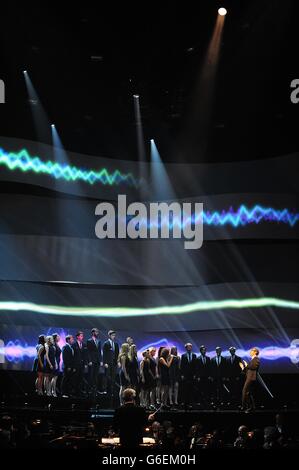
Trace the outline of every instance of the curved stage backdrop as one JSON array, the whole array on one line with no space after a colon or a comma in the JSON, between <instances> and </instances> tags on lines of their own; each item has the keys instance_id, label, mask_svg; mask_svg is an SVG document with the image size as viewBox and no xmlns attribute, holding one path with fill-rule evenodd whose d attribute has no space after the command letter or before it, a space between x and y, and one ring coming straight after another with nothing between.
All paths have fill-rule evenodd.
<instances>
[{"instance_id":1,"label":"curved stage backdrop","mask_svg":"<svg viewBox=\"0 0 299 470\"><path fill-rule=\"evenodd\" d=\"M87 337L92 326L99 326L103 340L109 328L117 329L119 343L132 334L140 352L149 345L176 345L181 352L186 341L192 341L196 352L201 344L205 344L211 356L216 346L222 346L225 355L229 346L235 345L241 357L247 357L249 348L254 345L261 349L264 372L298 373L299 315L298 247L299 224L297 166L298 154L253 162L189 165L164 165L157 160L148 165L75 154L41 144L2 137L0 141L1 218L0 231L0 367L6 369L31 369L38 334L57 331L63 344L65 335L83 329ZM115 205L119 194L126 195L128 201L170 201L203 203L203 246L197 250L185 250L183 241L170 236L169 240L155 239L98 239L95 234L95 209L98 202L107 201ZM160 220L159 230L167 222Z\"/></svg>"}]
</instances>

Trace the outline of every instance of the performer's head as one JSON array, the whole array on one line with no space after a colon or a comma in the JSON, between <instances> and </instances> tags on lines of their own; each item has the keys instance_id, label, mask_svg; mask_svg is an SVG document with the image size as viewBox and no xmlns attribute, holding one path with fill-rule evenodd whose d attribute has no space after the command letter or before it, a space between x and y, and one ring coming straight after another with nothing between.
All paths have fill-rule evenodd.
<instances>
[{"instance_id":1,"label":"performer's head","mask_svg":"<svg viewBox=\"0 0 299 470\"><path fill-rule=\"evenodd\" d=\"M187 352L191 352L192 350L192 346L193 348L192 343L186 343L185 346L185 348Z\"/></svg>"},{"instance_id":2,"label":"performer's head","mask_svg":"<svg viewBox=\"0 0 299 470\"><path fill-rule=\"evenodd\" d=\"M127 357L129 353L130 347L128 343L123 343L121 346L119 354L119 358L120 357L124 356Z\"/></svg>"},{"instance_id":3,"label":"performer's head","mask_svg":"<svg viewBox=\"0 0 299 470\"><path fill-rule=\"evenodd\" d=\"M161 353L160 357L164 358L166 360L168 358L169 354L169 349L167 348L163 348L161 352Z\"/></svg>"},{"instance_id":4,"label":"performer's head","mask_svg":"<svg viewBox=\"0 0 299 470\"><path fill-rule=\"evenodd\" d=\"M229 348L229 351L232 356L235 355L236 351L236 348L232 346Z\"/></svg>"},{"instance_id":5,"label":"performer's head","mask_svg":"<svg viewBox=\"0 0 299 470\"><path fill-rule=\"evenodd\" d=\"M156 348L154 347L150 347L149 349L149 353L151 357L155 357L156 353Z\"/></svg>"},{"instance_id":6,"label":"performer's head","mask_svg":"<svg viewBox=\"0 0 299 470\"><path fill-rule=\"evenodd\" d=\"M136 392L135 390L131 388L128 388L123 391L123 399L124 403L131 403L135 401L136 396Z\"/></svg>"},{"instance_id":7,"label":"performer's head","mask_svg":"<svg viewBox=\"0 0 299 470\"><path fill-rule=\"evenodd\" d=\"M259 349L257 347L253 347L250 351L250 353L249 353L251 357L254 357L259 355Z\"/></svg>"},{"instance_id":8,"label":"performer's head","mask_svg":"<svg viewBox=\"0 0 299 470\"><path fill-rule=\"evenodd\" d=\"M109 340L110 338L113 342L115 340L116 336L116 332L113 330L109 330L108 333Z\"/></svg>"},{"instance_id":9,"label":"performer's head","mask_svg":"<svg viewBox=\"0 0 299 470\"><path fill-rule=\"evenodd\" d=\"M137 357L137 348L135 344L131 344L130 346L129 344L129 355L130 359L135 358L133 357Z\"/></svg>"},{"instance_id":10,"label":"performer's head","mask_svg":"<svg viewBox=\"0 0 299 470\"><path fill-rule=\"evenodd\" d=\"M161 356L161 352L162 354L163 349L165 349L165 346L160 346L158 350L158 358L162 357Z\"/></svg>"},{"instance_id":11,"label":"performer's head","mask_svg":"<svg viewBox=\"0 0 299 470\"><path fill-rule=\"evenodd\" d=\"M201 345L199 351L200 349L200 353L204 356L206 355L206 347L203 345Z\"/></svg>"},{"instance_id":12,"label":"performer's head","mask_svg":"<svg viewBox=\"0 0 299 470\"><path fill-rule=\"evenodd\" d=\"M82 331L78 331L76 334L76 340L79 342L83 342L84 336L83 332Z\"/></svg>"},{"instance_id":13,"label":"performer's head","mask_svg":"<svg viewBox=\"0 0 299 470\"><path fill-rule=\"evenodd\" d=\"M71 345L72 343L73 345L74 339L73 335L68 335L65 337L66 343L67 343Z\"/></svg>"},{"instance_id":14,"label":"performer's head","mask_svg":"<svg viewBox=\"0 0 299 470\"><path fill-rule=\"evenodd\" d=\"M177 356L177 348L176 346L172 346L170 352L171 355L176 356Z\"/></svg>"},{"instance_id":15,"label":"performer's head","mask_svg":"<svg viewBox=\"0 0 299 470\"><path fill-rule=\"evenodd\" d=\"M150 356L150 352L148 349L144 351L143 350L142 355L144 359L148 359Z\"/></svg>"},{"instance_id":16,"label":"performer's head","mask_svg":"<svg viewBox=\"0 0 299 470\"><path fill-rule=\"evenodd\" d=\"M48 335L50 336L46 336L46 343L48 346L53 345L54 345L54 340L52 335Z\"/></svg>"},{"instance_id":17,"label":"performer's head","mask_svg":"<svg viewBox=\"0 0 299 470\"><path fill-rule=\"evenodd\" d=\"M126 344L127 342L130 346L134 344L134 341L132 337L130 336L128 336L126 340Z\"/></svg>"},{"instance_id":18,"label":"performer's head","mask_svg":"<svg viewBox=\"0 0 299 470\"><path fill-rule=\"evenodd\" d=\"M91 331L92 338L93 337L98 338L100 333L98 328L93 328Z\"/></svg>"},{"instance_id":19,"label":"performer's head","mask_svg":"<svg viewBox=\"0 0 299 470\"><path fill-rule=\"evenodd\" d=\"M39 335L38 340L38 344L40 344L44 345L45 343L45 335Z\"/></svg>"},{"instance_id":20,"label":"performer's head","mask_svg":"<svg viewBox=\"0 0 299 470\"><path fill-rule=\"evenodd\" d=\"M53 339L55 344L58 343L59 343L60 339L60 337L58 333L55 333L51 336L53 336Z\"/></svg>"},{"instance_id":21,"label":"performer's head","mask_svg":"<svg viewBox=\"0 0 299 470\"><path fill-rule=\"evenodd\" d=\"M221 347L217 346L215 350L216 351L216 355L219 356L221 355L222 349Z\"/></svg>"}]
</instances>

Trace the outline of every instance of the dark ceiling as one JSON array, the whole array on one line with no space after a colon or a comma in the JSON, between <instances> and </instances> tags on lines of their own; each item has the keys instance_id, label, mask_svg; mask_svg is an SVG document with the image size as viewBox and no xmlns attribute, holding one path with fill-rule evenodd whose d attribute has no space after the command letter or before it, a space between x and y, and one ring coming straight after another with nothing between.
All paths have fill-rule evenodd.
<instances>
[{"instance_id":1,"label":"dark ceiling","mask_svg":"<svg viewBox=\"0 0 299 470\"><path fill-rule=\"evenodd\" d=\"M0 77L6 83L6 103L0 106L1 135L36 140L36 135L22 71L26 68L51 122L55 123L66 149L83 153L126 159L138 159L133 100L133 93L139 93L144 132L147 148L149 139L154 138L164 161L195 162L252 159L284 154L298 150L297 134L299 107L290 102L290 81L299 76L297 44L299 36L296 1L256 0L214 1L210 0L189 2L185 1L109 2L109 7L103 2L64 3L46 2L36 4L11 2L1 7L1 64ZM221 49L214 99L211 104L212 118L208 135L208 145L204 153L194 146L192 153L184 154L184 133L196 95L195 90L205 54L213 32L218 7L224 5L228 8Z\"/></svg>"}]
</instances>

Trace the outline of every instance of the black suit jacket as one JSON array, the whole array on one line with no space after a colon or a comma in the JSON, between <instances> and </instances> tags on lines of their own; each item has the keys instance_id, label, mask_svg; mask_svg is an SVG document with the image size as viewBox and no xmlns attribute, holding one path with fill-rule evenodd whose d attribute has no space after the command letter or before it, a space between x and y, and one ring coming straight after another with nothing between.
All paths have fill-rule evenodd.
<instances>
[{"instance_id":1,"label":"black suit jacket","mask_svg":"<svg viewBox=\"0 0 299 470\"><path fill-rule=\"evenodd\" d=\"M227 363L226 362L227 373L227 377L233 378L234 377L238 377L241 375L242 371L242 370L239 365L240 362L242 362L242 360L239 356L235 355L234 358L233 362L231 362L231 356L230 356L226 359Z\"/></svg>"},{"instance_id":2,"label":"black suit jacket","mask_svg":"<svg viewBox=\"0 0 299 470\"><path fill-rule=\"evenodd\" d=\"M82 368L87 364L87 351L85 343L82 343L82 348L80 348L77 341L75 341L72 346L72 347L74 351L73 363L73 367L77 369Z\"/></svg>"},{"instance_id":3,"label":"black suit jacket","mask_svg":"<svg viewBox=\"0 0 299 470\"><path fill-rule=\"evenodd\" d=\"M87 340L87 352L88 362L91 362L95 364L99 364L102 362L102 358L101 343L99 340L97 346L93 338L91 338Z\"/></svg>"},{"instance_id":4,"label":"black suit jacket","mask_svg":"<svg viewBox=\"0 0 299 470\"><path fill-rule=\"evenodd\" d=\"M123 446L133 448L137 447L142 441L143 433L143 429L147 423L147 416L144 408L137 406L133 403L129 403L122 406L115 411L113 422L113 426L115 431L119 431L120 443Z\"/></svg>"},{"instance_id":5,"label":"black suit jacket","mask_svg":"<svg viewBox=\"0 0 299 470\"><path fill-rule=\"evenodd\" d=\"M212 376L215 378L219 378L226 377L227 375L227 362L225 357L221 356L221 361L219 365L217 365L216 358L217 357L213 357L211 360L211 368Z\"/></svg>"},{"instance_id":6,"label":"black suit jacket","mask_svg":"<svg viewBox=\"0 0 299 470\"><path fill-rule=\"evenodd\" d=\"M62 351L63 367L64 369L73 368L74 366L74 358L73 349L71 345L67 344L63 346Z\"/></svg>"},{"instance_id":7,"label":"black suit jacket","mask_svg":"<svg viewBox=\"0 0 299 470\"><path fill-rule=\"evenodd\" d=\"M191 361L189 362L187 353L184 353L181 357L181 362L180 366L181 372L181 376L185 376L183 377L188 380L192 380L196 374L196 368L197 360L196 355L195 353L191 353Z\"/></svg>"},{"instance_id":8,"label":"black suit jacket","mask_svg":"<svg viewBox=\"0 0 299 470\"><path fill-rule=\"evenodd\" d=\"M108 340L104 342L103 347L103 362L104 364L108 364L110 366L116 366L119 353L119 345L115 341L114 346L115 348L113 352L111 344L109 340Z\"/></svg>"},{"instance_id":9,"label":"black suit jacket","mask_svg":"<svg viewBox=\"0 0 299 470\"><path fill-rule=\"evenodd\" d=\"M205 365L204 363L201 355L199 355L196 360L196 373L197 377L207 377L211 376L211 361L209 357L207 356L205 356Z\"/></svg>"}]
</instances>

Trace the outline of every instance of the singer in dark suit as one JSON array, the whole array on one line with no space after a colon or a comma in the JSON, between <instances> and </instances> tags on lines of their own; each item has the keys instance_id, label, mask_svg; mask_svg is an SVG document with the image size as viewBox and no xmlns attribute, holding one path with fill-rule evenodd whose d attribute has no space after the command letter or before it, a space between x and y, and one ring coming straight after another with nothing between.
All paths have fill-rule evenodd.
<instances>
[{"instance_id":1,"label":"singer in dark suit","mask_svg":"<svg viewBox=\"0 0 299 470\"><path fill-rule=\"evenodd\" d=\"M196 354L192 352L192 347L193 347L191 343L186 343L185 346L186 352L181 357L180 371L182 384L182 395L183 401L185 405L190 407L194 402L194 395L196 372Z\"/></svg>"},{"instance_id":2,"label":"singer in dark suit","mask_svg":"<svg viewBox=\"0 0 299 470\"><path fill-rule=\"evenodd\" d=\"M241 390L241 384L242 370L239 364L243 362L240 356L236 356L236 348L232 346L229 348L230 356L226 360L226 365L228 381L228 386L231 392L231 402L235 404L239 401Z\"/></svg>"},{"instance_id":3,"label":"singer in dark suit","mask_svg":"<svg viewBox=\"0 0 299 470\"><path fill-rule=\"evenodd\" d=\"M73 376L73 380L75 395L79 397L83 395L85 391L84 381L84 377L85 367L87 370L87 358L86 351L87 353L86 345L83 343L84 335L82 331L77 331L76 338L72 346L74 352L73 361L74 372Z\"/></svg>"},{"instance_id":4,"label":"singer in dark suit","mask_svg":"<svg viewBox=\"0 0 299 470\"><path fill-rule=\"evenodd\" d=\"M108 395L110 396L112 405L113 405L115 393L115 381L117 374L117 365L119 353L119 344L115 341L116 337L116 332L111 329L108 333L108 339L104 342L103 347L103 362L105 370L105 374L107 382L107 388L106 390Z\"/></svg>"},{"instance_id":5,"label":"singer in dark suit","mask_svg":"<svg viewBox=\"0 0 299 470\"><path fill-rule=\"evenodd\" d=\"M196 376L198 387L198 397L201 403L203 403L205 406L209 404L210 391L211 369L211 362L210 358L206 354L206 348L203 344L200 348L200 354L197 358L196 363Z\"/></svg>"},{"instance_id":6,"label":"singer in dark suit","mask_svg":"<svg viewBox=\"0 0 299 470\"><path fill-rule=\"evenodd\" d=\"M218 403L223 400L224 394L224 389L223 385L227 374L227 367L226 369L227 363L225 357L221 356L222 351L221 347L217 346L215 350L217 355L211 359L211 372L213 380L215 398Z\"/></svg>"},{"instance_id":7,"label":"singer in dark suit","mask_svg":"<svg viewBox=\"0 0 299 470\"><path fill-rule=\"evenodd\" d=\"M242 409L246 411L253 411L255 408L255 403L253 395L253 389L257 379L257 375L260 365L260 360L258 356L259 354L259 349L255 347L256 348L252 348L250 352L251 360L248 364L245 364L244 370L246 377L242 392Z\"/></svg>"},{"instance_id":8,"label":"singer in dark suit","mask_svg":"<svg viewBox=\"0 0 299 470\"><path fill-rule=\"evenodd\" d=\"M99 369L102 364L102 356L101 343L99 339L99 331L96 327L91 330L91 337L87 341L87 353L89 372L89 384L92 394L95 395L98 390L98 385Z\"/></svg>"},{"instance_id":9,"label":"singer in dark suit","mask_svg":"<svg viewBox=\"0 0 299 470\"><path fill-rule=\"evenodd\" d=\"M62 347L63 370L63 376L62 380L61 387L62 396L69 397L71 393L72 389L72 383L74 368L74 351L72 347L74 340L73 335L67 335L65 339L67 343Z\"/></svg>"}]
</instances>

